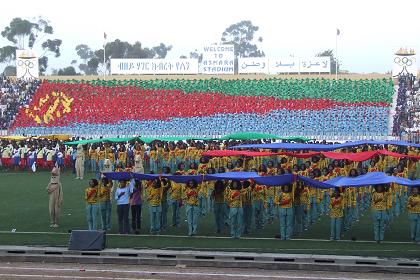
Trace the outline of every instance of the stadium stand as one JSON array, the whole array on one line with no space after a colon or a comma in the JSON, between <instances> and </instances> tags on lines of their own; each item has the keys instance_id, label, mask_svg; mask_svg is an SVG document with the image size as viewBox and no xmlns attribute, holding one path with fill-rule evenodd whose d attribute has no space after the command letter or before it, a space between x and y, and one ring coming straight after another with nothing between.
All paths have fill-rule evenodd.
<instances>
[{"instance_id":1,"label":"stadium stand","mask_svg":"<svg viewBox=\"0 0 420 280\"><path fill-rule=\"evenodd\" d=\"M17 81L7 77L0 76L0 130L5 130L9 128L15 117L19 109L20 108L28 104L31 100L40 82L39 80L27 81L19 80Z\"/></svg>"},{"instance_id":2,"label":"stadium stand","mask_svg":"<svg viewBox=\"0 0 420 280\"><path fill-rule=\"evenodd\" d=\"M405 76L401 76L398 81L399 86L398 88L396 112L394 116L393 131L393 135L397 136L402 139L409 140L415 142L419 142L420 118L420 108L419 83L413 75L409 75Z\"/></svg>"},{"instance_id":3,"label":"stadium stand","mask_svg":"<svg viewBox=\"0 0 420 280\"><path fill-rule=\"evenodd\" d=\"M273 78L261 80L225 80L212 78L192 80L177 79L169 80L132 80L56 81L44 81L27 108L20 108L17 118L12 127L15 134L51 134L64 133L84 135L146 135L155 136L170 135L174 136L197 135L223 135L238 132L256 131L287 136L294 135L317 138L338 139L378 139L388 136L389 107L392 102L394 87L392 79L348 80L350 79L332 80L319 78L303 79L281 79Z\"/></svg>"}]
</instances>

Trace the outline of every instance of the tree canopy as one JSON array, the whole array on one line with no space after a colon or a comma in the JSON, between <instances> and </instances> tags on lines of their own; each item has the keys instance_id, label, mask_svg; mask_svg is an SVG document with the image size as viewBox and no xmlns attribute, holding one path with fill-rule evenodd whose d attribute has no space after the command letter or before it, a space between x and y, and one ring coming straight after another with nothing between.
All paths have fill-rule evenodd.
<instances>
[{"instance_id":1,"label":"tree canopy","mask_svg":"<svg viewBox=\"0 0 420 280\"><path fill-rule=\"evenodd\" d=\"M254 41L255 33L259 30L259 26L254 26L250 20L244 20L237 23L231 25L222 33L221 42L224 44L233 44L235 48L235 57L264 57L265 55L263 51L259 49L257 43L261 43L263 41L262 37L258 37L258 39Z\"/></svg>"},{"instance_id":2,"label":"tree canopy","mask_svg":"<svg viewBox=\"0 0 420 280\"><path fill-rule=\"evenodd\" d=\"M0 63L5 63L9 64L16 60L16 49L32 49L39 44L42 53L39 56L40 73L44 73L48 66L48 56L53 55L56 57L60 57L60 48L63 41L59 39L49 38L54 32L53 28L49 21L41 17L32 20L24 19L18 17L11 20L8 26L7 25L1 33L1 36L8 40L12 44L1 48L0 49Z\"/></svg>"},{"instance_id":3,"label":"tree canopy","mask_svg":"<svg viewBox=\"0 0 420 280\"><path fill-rule=\"evenodd\" d=\"M107 69L110 67L110 58L165 58L167 54L172 48L172 46L161 43L157 46L149 48L150 47L143 47L139 40L132 44L126 41L116 39L116 40L109 42L105 45L105 50ZM80 71L87 75L94 75L98 74L100 64L104 63L104 49L92 50L87 44L79 44L75 49L77 54L83 62L79 66Z\"/></svg>"}]
</instances>

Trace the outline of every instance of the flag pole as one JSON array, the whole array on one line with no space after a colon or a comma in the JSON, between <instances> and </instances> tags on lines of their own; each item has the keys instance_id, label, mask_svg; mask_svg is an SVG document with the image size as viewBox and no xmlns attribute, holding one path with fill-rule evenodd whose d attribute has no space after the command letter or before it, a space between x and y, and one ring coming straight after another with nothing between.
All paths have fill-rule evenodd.
<instances>
[{"instance_id":1,"label":"flag pole","mask_svg":"<svg viewBox=\"0 0 420 280\"><path fill-rule=\"evenodd\" d=\"M106 76L106 57L105 50L106 42L106 38L107 36L105 32L104 33L104 41L103 45L104 53L103 51L104 55L103 57L104 61L104 76Z\"/></svg>"},{"instance_id":2,"label":"flag pole","mask_svg":"<svg viewBox=\"0 0 420 280\"><path fill-rule=\"evenodd\" d=\"M336 68L335 66L336 70L335 68L336 74L335 72L336 76L335 78L337 81L338 77L338 41L339 29L337 29L336 32L336 56L335 54L336 60L335 64Z\"/></svg>"}]
</instances>

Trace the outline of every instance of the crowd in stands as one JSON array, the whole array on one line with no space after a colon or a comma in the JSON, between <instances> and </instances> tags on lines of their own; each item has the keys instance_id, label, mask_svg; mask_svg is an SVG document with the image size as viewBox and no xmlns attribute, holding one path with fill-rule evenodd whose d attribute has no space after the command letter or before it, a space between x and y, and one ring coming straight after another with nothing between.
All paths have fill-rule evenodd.
<instances>
[{"instance_id":1,"label":"crowd in stands","mask_svg":"<svg viewBox=\"0 0 420 280\"><path fill-rule=\"evenodd\" d=\"M148 144L139 141L94 143L81 146L64 145L60 140L30 139L22 141L1 141L1 162L7 168L35 170L31 167L51 169L54 165L64 170L73 168L78 159L83 163L82 174L89 172L93 178L85 192L88 228L110 230L110 201L115 200L118 209L119 233L131 232L139 233L141 229L141 207L148 207L151 221L150 234L159 234L169 226L179 227L182 220L180 210L185 206L189 236L197 234L198 219L213 212L217 234L223 232L228 227L233 238L238 238L253 231L262 231L265 225L280 221L280 238L286 240L300 235L323 216L331 217L331 240L339 240L343 233L357 223L361 214L369 209L373 212L374 239L379 242L384 240L385 229L403 212L408 210L410 215L418 218L411 220L411 237L414 242L420 243L420 198L417 187L411 189L396 184L325 190L314 188L298 182L280 187L272 187L256 184L253 180L237 181L210 181L202 183L192 180L183 185L163 178L146 181L112 181L102 177L103 172L119 171L148 172L158 174L190 175L248 171L256 171L260 176L280 175L289 173L301 175L319 181L323 181L340 176L356 177L371 172L381 171L394 176L413 179L418 178L419 167L416 159L385 156L377 156L362 162L332 159L316 156L301 158L291 155L280 155L256 157L203 157L204 151L224 149L245 142L235 141L180 141L176 142L154 141ZM383 149L413 156L419 156L419 150L411 147L386 145L364 145L345 149L341 152L354 153L379 149ZM128 215L130 211L134 215L129 229Z\"/></svg>"},{"instance_id":2,"label":"crowd in stands","mask_svg":"<svg viewBox=\"0 0 420 280\"><path fill-rule=\"evenodd\" d=\"M0 130L4 130L9 129L14 120L17 113L19 109L24 107L28 105L37 89L40 83L40 80L33 80L29 81L21 80L16 80L12 78L3 76L0 75Z\"/></svg>"},{"instance_id":3,"label":"crowd in stands","mask_svg":"<svg viewBox=\"0 0 420 280\"><path fill-rule=\"evenodd\" d=\"M300 79L281 79L271 78L262 80L224 80L220 79L182 80L169 80L81 81L60 81L44 82L38 90L29 107L21 109L11 129L17 134L70 134L107 136L111 132L120 135L174 135L183 136L200 134L208 136L229 134L237 132L256 131L291 136L297 135L330 139L353 139L386 137L388 133L389 107L392 100L393 88L391 79L354 80Z\"/></svg>"},{"instance_id":4,"label":"crowd in stands","mask_svg":"<svg viewBox=\"0 0 420 280\"><path fill-rule=\"evenodd\" d=\"M396 109L393 126L393 134L402 138L413 140L417 142L419 141L419 138L411 137L414 135L418 135L420 130L420 97L419 90L420 92L419 81L412 74L408 75L400 76L398 80L398 91Z\"/></svg>"}]
</instances>

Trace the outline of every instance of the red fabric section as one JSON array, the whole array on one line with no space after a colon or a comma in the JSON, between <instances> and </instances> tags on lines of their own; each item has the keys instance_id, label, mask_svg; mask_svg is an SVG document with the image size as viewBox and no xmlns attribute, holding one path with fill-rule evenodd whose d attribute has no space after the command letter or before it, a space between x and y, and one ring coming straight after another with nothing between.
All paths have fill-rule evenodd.
<instances>
[{"instance_id":1,"label":"red fabric section","mask_svg":"<svg viewBox=\"0 0 420 280\"><path fill-rule=\"evenodd\" d=\"M322 152L323 155L328 158L333 159L346 159L352 161L358 162L365 161L379 154L377 151L365 151L367 152L351 153L329 152Z\"/></svg>"},{"instance_id":2,"label":"red fabric section","mask_svg":"<svg viewBox=\"0 0 420 280\"><path fill-rule=\"evenodd\" d=\"M247 151L227 150L209 150L211 151L204 152L203 155L204 156L220 157L239 156L257 157L260 156L270 156L275 155L278 153L270 152L261 152Z\"/></svg>"},{"instance_id":3,"label":"red fabric section","mask_svg":"<svg viewBox=\"0 0 420 280\"><path fill-rule=\"evenodd\" d=\"M82 84L55 84L45 81L37 91L29 106L30 111L39 106L40 100L53 92L64 93L66 97L74 99L70 106L71 112L62 113L60 117L56 117L48 123L41 123L40 126L66 126L76 122L93 123L115 123L126 120L166 120L177 117L185 118L211 116L217 114L229 114L246 113L265 114L271 111L284 109L291 110L320 110L338 107L371 106L389 106L385 103L346 103L325 99L308 99L290 100L259 96L235 96L211 93L185 93L179 90L146 90L138 87L130 86L113 87L93 86ZM25 108L21 108L13 127L37 126L35 120L25 114ZM48 105L44 105L36 112L45 113ZM50 100L47 104L52 105L54 100Z\"/></svg>"}]
</instances>

